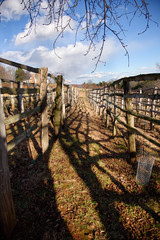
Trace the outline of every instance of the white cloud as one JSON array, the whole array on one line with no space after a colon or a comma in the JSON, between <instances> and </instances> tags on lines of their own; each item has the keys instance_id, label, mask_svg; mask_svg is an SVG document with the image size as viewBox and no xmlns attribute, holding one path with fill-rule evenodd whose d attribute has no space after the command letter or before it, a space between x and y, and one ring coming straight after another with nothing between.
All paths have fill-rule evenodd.
<instances>
[{"instance_id":1,"label":"white cloud","mask_svg":"<svg viewBox=\"0 0 160 240\"><path fill-rule=\"evenodd\" d=\"M0 7L1 17L1 19L5 21L9 21L13 19L15 20L19 20L22 15L27 14L28 14L28 11L26 10L27 6L29 9L29 6L32 7L30 1L24 1L26 5L26 7L24 10L24 3L22 1L18 0L5 0ZM40 14L42 14L42 15L46 13L46 9L48 5L46 0L43 0L41 3ZM36 4L36 0L35 3L33 4Z\"/></svg>"},{"instance_id":2,"label":"white cloud","mask_svg":"<svg viewBox=\"0 0 160 240\"><path fill-rule=\"evenodd\" d=\"M91 52L85 56L83 55L87 52L88 46L81 42L77 42L76 46L72 45L69 45L65 47L57 47L56 50L57 54L61 57L61 59L56 56L54 50L51 50L43 46L40 46L30 51L22 52L24 51L10 51L2 53L2 57L6 58L13 61L20 62L20 63L35 67L44 67L44 66L48 67L50 72L55 73L59 73L63 74L65 78L74 82L79 82L84 81L84 77L86 73L90 72L95 68L95 63L92 59L98 54L99 49L98 47L95 51L91 50ZM115 43L112 39L107 39L102 58L104 61L108 61L115 53L117 50ZM106 73L100 72L92 74L86 76L86 81L92 77L97 82L109 75L112 75L112 73Z\"/></svg>"},{"instance_id":3,"label":"white cloud","mask_svg":"<svg viewBox=\"0 0 160 240\"><path fill-rule=\"evenodd\" d=\"M21 32L16 36L14 36L15 45L17 46L20 45L28 43L41 41L45 41L50 39L54 41L59 34L61 30L60 27L57 31L57 26L55 22L53 22L49 24L46 23L48 23L48 19L44 16L37 18L36 25L33 25L31 29L30 24L31 23L27 23L23 32ZM77 23L76 22L72 20L70 23L71 28L69 27L68 26L65 30L65 32L69 32L71 33ZM67 24L69 20L69 18L68 16L64 16L63 19L62 27L65 27Z\"/></svg>"},{"instance_id":4,"label":"white cloud","mask_svg":"<svg viewBox=\"0 0 160 240\"><path fill-rule=\"evenodd\" d=\"M20 16L27 13L25 12L27 11L23 10L23 5L22 7L21 1L17 0L5 0L3 4L2 4L0 8L1 16L2 20L6 21L10 21L12 19L19 20Z\"/></svg>"},{"instance_id":5,"label":"white cloud","mask_svg":"<svg viewBox=\"0 0 160 240\"><path fill-rule=\"evenodd\" d=\"M96 83L100 81L106 81L106 83L108 79L111 79L116 77L117 75L117 73L113 72L95 72L92 74L83 74L78 76L79 80L84 82L84 81L86 82L90 80L94 83Z\"/></svg>"},{"instance_id":6,"label":"white cloud","mask_svg":"<svg viewBox=\"0 0 160 240\"><path fill-rule=\"evenodd\" d=\"M157 69L157 67L155 66L141 66L140 69L141 70L144 72L149 72L154 70L155 72Z\"/></svg>"}]
</instances>

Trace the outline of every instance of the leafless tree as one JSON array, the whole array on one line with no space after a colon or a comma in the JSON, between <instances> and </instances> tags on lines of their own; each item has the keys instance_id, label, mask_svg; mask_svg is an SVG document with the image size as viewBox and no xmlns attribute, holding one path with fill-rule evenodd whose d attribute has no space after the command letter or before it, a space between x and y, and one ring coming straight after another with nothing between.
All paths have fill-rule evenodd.
<instances>
[{"instance_id":1,"label":"leafless tree","mask_svg":"<svg viewBox=\"0 0 160 240\"><path fill-rule=\"evenodd\" d=\"M0 65L0 78L4 79L8 79L12 80L13 78L12 79L12 74L10 70L10 69L5 68L4 66Z\"/></svg>"},{"instance_id":2,"label":"leafless tree","mask_svg":"<svg viewBox=\"0 0 160 240\"><path fill-rule=\"evenodd\" d=\"M104 47L108 32L112 32L113 34L118 40L124 49L129 61L129 56L127 48L123 40L123 35L125 31L122 21L125 18L131 24L136 15L140 15L146 19L146 25L141 33L145 32L149 27L149 22L151 21L151 17L148 8L148 4L146 0L45 0L46 5L44 6L44 0L20 0L24 10L27 10L30 17L30 27L28 33L32 30L32 27L36 25L37 18L45 14L47 21L44 25L52 23L54 21L56 25L57 31L59 31L58 37L54 41L54 48L59 37L62 36L66 29L69 28L73 30L71 24L73 20L77 23L75 31L75 43L77 39L77 34L82 31L84 36L83 40L87 40L89 42L89 46L86 54L90 52L91 49L95 49L98 42L100 42L101 46L98 55L94 58L96 61L96 66L101 60L102 55ZM64 23L64 16L68 16L68 21ZM6 0L1 0L0 7Z\"/></svg>"}]
</instances>

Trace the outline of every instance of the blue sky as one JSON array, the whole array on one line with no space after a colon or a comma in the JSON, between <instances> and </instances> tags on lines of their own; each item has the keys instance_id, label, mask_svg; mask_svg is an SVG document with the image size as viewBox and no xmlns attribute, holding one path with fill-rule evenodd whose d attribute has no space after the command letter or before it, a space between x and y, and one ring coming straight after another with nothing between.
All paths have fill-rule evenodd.
<instances>
[{"instance_id":1,"label":"blue sky","mask_svg":"<svg viewBox=\"0 0 160 240\"><path fill-rule=\"evenodd\" d=\"M130 26L126 20L121 20L125 30L125 36L122 35L123 41L128 47L127 48L129 55L129 67L128 64L128 59L125 55L125 51L115 37L109 31L108 33L102 59L107 64L100 63L94 72L95 63L92 59L98 54L100 43L98 43L95 52L91 51L87 56L84 56L88 47L88 42L79 41L83 37L80 33L75 47L74 45L74 33L68 28L64 36L65 37L59 39L56 46L56 52L61 58L61 59L56 56L52 46L57 34L54 23L44 27L43 25L44 15L38 18L36 32L34 28L29 35L25 37L29 19L28 15L23 10L19 0L6 0L0 8L1 15L0 30L0 56L7 59L29 65L35 67L48 67L50 72L56 74L64 74L64 77L72 83L82 83L91 80L95 83L102 81L108 81L111 79L117 79L126 76L155 72L160 72L160 70L155 65L160 62L160 0L148 0L149 4L148 8L153 20L157 22L159 26L151 21L149 28L145 33L138 35L138 33L142 32L145 28L146 23L144 18L137 15ZM74 20L72 24L73 29L77 24ZM67 17L63 20L67 22Z\"/></svg>"}]
</instances>

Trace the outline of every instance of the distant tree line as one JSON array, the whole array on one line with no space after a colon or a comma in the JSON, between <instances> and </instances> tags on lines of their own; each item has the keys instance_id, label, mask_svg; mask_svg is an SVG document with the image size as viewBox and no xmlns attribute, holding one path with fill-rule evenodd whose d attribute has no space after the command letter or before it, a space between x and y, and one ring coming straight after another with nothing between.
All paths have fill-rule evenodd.
<instances>
[{"instance_id":1,"label":"distant tree line","mask_svg":"<svg viewBox=\"0 0 160 240\"><path fill-rule=\"evenodd\" d=\"M20 81L24 81L29 79L30 77L30 73L20 68L18 68L15 70L16 69L10 67L8 68L3 67L5 66L0 65L0 78L4 79L13 80L17 82Z\"/></svg>"},{"instance_id":2,"label":"distant tree line","mask_svg":"<svg viewBox=\"0 0 160 240\"><path fill-rule=\"evenodd\" d=\"M160 88L160 79L153 81L147 80L149 81L137 81L139 82L135 81L134 83L134 81L130 83L131 89L134 90L141 89L145 89L157 87ZM112 84L114 82L113 78L112 80L105 82L107 81L101 81L97 83L93 83L92 80L88 80L87 84L85 81L82 85L83 88L96 88L98 86L102 87L105 86ZM117 88L123 88L123 82L119 82L121 83L118 83ZM160 71L160 65L158 62L156 66Z\"/></svg>"},{"instance_id":3,"label":"distant tree line","mask_svg":"<svg viewBox=\"0 0 160 240\"><path fill-rule=\"evenodd\" d=\"M109 82L102 81L101 83L101 81L98 83L93 83L92 80L88 80L87 84L85 81L82 85L82 87L85 88L93 88L98 86L102 87L112 83L113 81L114 80L110 80Z\"/></svg>"}]
</instances>

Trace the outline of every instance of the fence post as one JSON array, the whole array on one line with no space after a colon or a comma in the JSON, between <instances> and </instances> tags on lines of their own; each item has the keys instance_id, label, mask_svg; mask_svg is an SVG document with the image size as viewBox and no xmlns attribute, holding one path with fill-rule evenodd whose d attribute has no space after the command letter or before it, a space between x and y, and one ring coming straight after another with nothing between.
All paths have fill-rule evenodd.
<instances>
[{"instance_id":1,"label":"fence post","mask_svg":"<svg viewBox=\"0 0 160 240\"><path fill-rule=\"evenodd\" d=\"M71 105L72 107L74 103L73 92L73 85L71 88Z\"/></svg>"},{"instance_id":2,"label":"fence post","mask_svg":"<svg viewBox=\"0 0 160 240\"><path fill-rule=\"evenodd\" d=\"M49 143L48 128L48 113L47 96L47 80L48 68L44 67L42 67L40 71L41 77L40 93L41 111L41 141L42 151L43 155L47 151Z\"/></svg>"},{"instance_id":3,"label":"fence post","mask_svg":"<svg viewBox=\"0 0 160 240\"><path fill-rule=\"evenodd\" d=\"M21 113L24 112L23 98L23 97L22 93L18 93L18 109ZM19 90L23 88L23 82L18 82L18 88Z\"/></svg>"},{"instance_id":4,"label":"fence post","mask_svg":"<svg viewBox=\"0 0 160 240\"><path fill-rule=\"evenodd\" d=\"M116 93L116 85L114 85L114 116L113 129L113 136L116 136L116 117L115 117L116 115L116 111L117 109L115 105L117 104L116 100L117 100L115 95Z\"/></svg>"},{"instance_id":5,"label":"fence post","mask_svg":"<svg viewBox=\"0 0 160 240\"><path fill-rule=\"evenodd\" d=\"M139 109L138 113L142 114L141 113L143 114L142 110L141 112L142 108L142 98L140 96L139 103ZM139 90L140 94L142 94L142 89Z\"/></svg>"},{"instance_id":6,"label":"fence post","mask_svg":"<svg viewBox=\"0 0 160 240\"><path fill-rule=\"evenodd\" d=\"M67 104L70 104L70 88L68 84L67 89Z\"/></svg>"},{"instance_id":7,"label":"fence post","mask_svg":"<svg viewBox=\"0 0 160 240\"><path fill-rule=\"evenodd\" d=\"M104 114L106 110L106 87L104 85L104 89L103 102L103 107L102 118L104 119L105 114Z\"/></svg>"},{"instance_id":8,"label":"fence post","mask_svg":"<svg viewBox=\"0 0 160 240\"><path fill-rule=\"evenodd\" d=\"M75 86L75 102L77 102L77 88Z\"/></svg>"},{"instance_id":9,"label":"fence post","mask_svg":"<svg viewBox=\"0 0 160 240\"><path fill-rule=\"evenodd\" d=\"M67 116L71 108L70 101L70 86L68 84L67 89L67 106L68 104L67 111Z\"/></svg>"},{"instance_id":10,"label":"fence post","mask_svg":"<svg viewBox=\"0 0 160 240\"><path fill-rule=\"evenodd\" d=\"M100 90L98 88L97 93L97 116L99 113L99 107L100 103L99 105L100 99Z\"/></svg>"},{"instance_id":11,"label":"fence post","mask_svg":"<svg viewBox=\"0 0 160 240\"><path fill-rule=\"evenodd\" d=\"M11 108L14 109L14 97L15 96L11 95ZM13 81L10 82L10 86L13 90Z\"/></svg>"},{"instance_id":12,"label":"fence post","mask_svg":"<svg viewBox=\"0 0 160 240\"><path fill-rule=\"evenodd\" d=\"M65 118L65 99L64 86L64 85L62 81L62 120L61 118L62 126Z\"/></svg>"},{"instance_id":13,"label":"fence post","mask_svg":"<svg viewBox=\"0 0 160 240\"><path fill-rule=\"evenodd\" d=\"M93 109L95 109L95 90L93 88Z\"/></svg>"},{"instance_id":14,"label":"fence post","mask_svg":"<svg viewBox=\"0 0 160 240\"><path fill-rule=\"evenodd\" d=\"M130 156L130 160L133 164L136 160L136 148L135 133L132 133L134 132L128 130L128 138L129 148ZM126 116L127 120L127 124L131 127L134 127L134 116L130 114L127 113ZM132 109L132 99L128 97L124 96L125 97L125 101L126 109L127 110L131 111ZM130 88L130 83L124 80L124 95L125 95L129 94Z\"/></svg>"},{"instance_id":15,"label":"fence post","mask_svg":"<svg viewBox=\"0 0 160 240\"><path fill-rule=\"evenodd\" d=\"M109 125L109 117L110 105L108 101L112 101L110 99L110 86L108 86L108 90L107 101L107 105L106 118L106 127L110 126Z\"/></svg>"},{"instance_id":16,"label":"fence post","mask_svg":"<svg viewBox=\"0 0 160 240\"><path fill-rule=\"evenodd\" d=\"M16 222L16 217L14 205L10 183L10 179L8 161L7 151L6 134L5 126L4 121L4 114L2 100L1 95L1 91L0 93L0 227L2 231L6 238L9 238L15 226Z\"/></svg>"},{"instance_id":17,"label":"fence post","mask_svg":"<svg viewBox=\"0 0 160 240\"><path fill-rule=\"evenodd\" d=\"M62 116L62 88L63 76L59 75L58 77L57 75L57 82L56 93L55 104L54 115L53 120L55 128L55 134L57 138L60 133L61 125L62 124L61 120ZM72 88L72 102L73 100L73 86Z\"/></svg>"},{"instance_id":18,"label":"fence post","mask_svg":"<svg viewBox=\"0 0 160 240\"><path fill-rule=\"evenodd\" d=\"M47 104L50 109L50 86L48 84L47 89Z\"/></svg>"},{"instance_id":19,"label":"fence post","mask_svg":"<svg viewBox=\"0 0 160 240\"><path fill-rule=\"evenodd\" d=\"M2 84L2 80L0 78L0 94L1 106L3 109L3 94L1 92Z\"/></svg>"},{"instance_id":20,"label":"fence post","mask_svg":"<svg viewBox=\"0 0 160 240\"><path fill-rule=\"evenodd\" d=\"M99 91L99 112L98 114L100 117L101 113L101 88Z\"/></svg>"},{"instance_id":21,"label":"fence post","mask_svg":"<svg viewBox=\"0 0 160 240\"><path fill-rule=\"evenodd\" d=\"M151 102L151 107L150 111L151 113L151 117L154 118L155 112L154 114L155 108L155 106L156 102L154 98L155 98L155 96L158 92L157 87L155 87L153 91L153 94L154 96ZM154 126L154 125L151 121L150 123L150 129L153 130Z\"/></svg>"},{"instance_id":22,"label":"fence post","mask_svg":"<svg viewBox=\"0 0 160 240\"><path fill-rule=\"evenodd\" d=\"M124 109L124 97L122 95L121 100L121 108ZM123 92L122 90L122 94L125 94Z\"/></svg>"},{"instance_id":23,"label":"fence post","mask_svg":"<svg viewBox=\"0 0 160 240\"><path fill-rule=\"evenodd\" d=\"M99 92L99 114L101 117L102 110L101 112L102 108L102 89L100 89Z\"/></svg>"}]
</instances>

